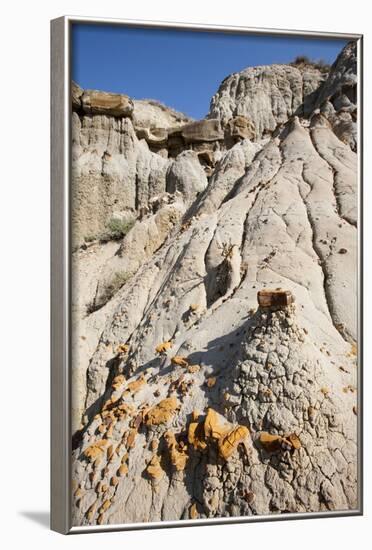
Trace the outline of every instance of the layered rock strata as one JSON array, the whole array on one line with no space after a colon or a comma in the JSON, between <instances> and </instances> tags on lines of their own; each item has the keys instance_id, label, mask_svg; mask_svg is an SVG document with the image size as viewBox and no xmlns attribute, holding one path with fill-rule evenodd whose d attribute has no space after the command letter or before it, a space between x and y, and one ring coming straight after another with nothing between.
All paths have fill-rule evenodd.
<instances>
[{"instance_id":1,"label":"layered rock strata","mask_svg":"<svg viewBox=\"0 0 372 550\"><path fill-rule=\"evenodd\" d=\"M75 249L73 257L73 426L73 519L75 525L123 523L355 509L357 505L357 373L357 297L358 229L356 113L356 51L353 43L347 45L327 73L314 67L277 66L250 68L226 78L212 100L209 118L195 122L157 105L73 88L73 178ZM101 238L111 217L128 223L126 232L115 239Z\"/></svg>"}]
</instances>

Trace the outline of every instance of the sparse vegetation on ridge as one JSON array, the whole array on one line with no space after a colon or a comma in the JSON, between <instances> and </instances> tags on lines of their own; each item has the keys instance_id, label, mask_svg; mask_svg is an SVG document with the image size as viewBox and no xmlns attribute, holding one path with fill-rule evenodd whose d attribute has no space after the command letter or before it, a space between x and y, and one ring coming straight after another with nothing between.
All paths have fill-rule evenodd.
<instances>
[{"instance_id":1,"label":"sparse vegetation on ridge","mask_svg":"<svg viewBox=\"0 0 372 550\"><path fill-rule=\"evenodd\" d=\"M92 115L92 125L83 133L92 157L82 153L74 183L86 202L84 223L77 228L82 236L107 232L109 242L95 240L73 256L75 273L72 297L74 377L72 481L74 485L72 516L73 525L112 525L124 523L219 518L355 510L358 504L357 433L358 396L357 265L357 156L354 150L356 131L356 52L348 45L328 74L315 67L318 63L302 55L290 65L278 64L251 67L228 77L213 97L209 119L186 124L175 120L173 115L137 100L132 114L119 122L117 115L108 115L103 129L101 115ZM100 166L95 151L106 151L108 142L111 156ZM157 144L155 129L168 136ZM137 137L136 124L146 132Z\"/></svg>"},{"instance_id":2,"label":"sparse vegetation on ridge","mask_svg":"<svg viewBox=\"0 0 372 550\"><path fill-rule=\"evenodd\" d=\"M111 218L106 225L106 231L100 236L100 240L104 242L111 240L119 240L123 238L132 228L136 222L133 220L122 219L116 218Z\"/></svg>"},{"instance_id":3,"label":"sparse vegetation on ridge","mask_svg":"<svg viewBox=\"0 0 372 550\"><path fill-rule=\"evenodd\" d=\"M86 244L95 242L95 241L99 242L104 243L111 241L116 241L121 239L126 236L135 224L135 219L122 219L112 217L114 218L110 218L106 225L105 231L101 233L94 235L92 234L84 236L84 241Z\"/></svg>"},{"instance_id":4,"label":"sparse vegetation on ridge","mask_svg":"<svg viewBox=\"0 0 372 550\"><path fill-rule=\"evenodd\" d=\"M310 66L318 70L323 73L328 73L331 67L332 66L322 59L316 60L311 60L308 56L304 55L300 55L295 58L290 64L292 66L298 67L299 66L301 67Z\"/></svg>"}]
</instances>

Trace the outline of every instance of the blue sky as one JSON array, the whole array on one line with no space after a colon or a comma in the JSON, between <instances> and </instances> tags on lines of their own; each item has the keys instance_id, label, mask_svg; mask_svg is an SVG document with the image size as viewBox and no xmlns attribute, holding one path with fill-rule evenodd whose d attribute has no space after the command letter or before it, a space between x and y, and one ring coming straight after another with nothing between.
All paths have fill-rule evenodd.
<instances>
[{"instance_id":1,"label":"blue sky","mask_svg":"<svg viewBox=\"0 0 372 550\"><path fill-rule=\"evenodd\" d=\"M145 29L106 25L74 24L72 32L72 76L74 81L84 88L97 89L119 93L125 93L136 99L149 98L158 100L195 118L202 118L208 113L210 100L224 78L249 66L277 63L285 63L291 61L298 55L306 55L312 59L322 59L329 63L333 62L346 41L331 39L317 39L275 36L244 35L160 29Z\"/></svg>"}]
</instances>

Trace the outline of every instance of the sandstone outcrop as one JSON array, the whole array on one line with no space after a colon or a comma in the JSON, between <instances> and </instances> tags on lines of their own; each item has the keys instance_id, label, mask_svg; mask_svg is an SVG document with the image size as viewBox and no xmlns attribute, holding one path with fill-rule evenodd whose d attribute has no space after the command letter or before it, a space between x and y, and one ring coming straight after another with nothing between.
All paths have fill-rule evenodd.
<instances>
[{"instance_id":1,"label":"sandstone outcrop","mask_svg":"<svg viewBox=\"0 0 372 550\"><path fill-rule=\"evenodd\" d=\"M226 126L225 133L225 139L228 143L230 141L231 145L232 145L239 141L244 139L255 140L256 136L256 133L254 125L252 121L243 116L236 116L229 120Z\"/></svg>"},{"instance_id":2,"label":"sandstone outcrop","mask_svg":"<svg viewBox=\"0 0 372 550\"><path fill-rule=\"evenodd\" d=\"M233 117L244 116L252 122L258 137L272 134L277 126L285 122L294 114L302 114L310 109L309 99L320 86L325 76L315 69L304 73L295 67L283 65L273 65L269 66L253 67L232 75L225 79L212 99L209 117L221 119L222 124L227 124Z\"/></svg>"},{"instance_id":3,"label":"sandstone outcrop","mask_svg":"<svg viewBox=\"0 0 372 550\"><path fill-rule=\"evenodd\" d=\"M194 123L162 108L133 100L134 108L130 115L84 114L81 106L73 109L73 187L76 248L73 257L73 478L74 486L73 519L75 525L127 523L353 509L357 507L357 424L358 420L357 307L358 214L356 136L353 125L340 126L346 112L356 121L355 46L349 43L328 71L305 65L249 68L224 80L212 101L209 118ZM131 222L119 240L99 239L113 215ZM77 106L85 91L73 89L73 104Z\"/></svg>"},{"instance_id":4,"label":"sandstone outcrop","mask_svg":"<svg viewBox=\"0 0 372 550\"><path fill-rule=\"evenodd\" d=\"M136 129L142 128L149 129L161 129L165 130L184 125L193 121L192 118L169 107L155 100L138 100L134 99L133 122Z\"/></svg>"},{"instance_id":5,"label":"sandstone outcrop","mask_svg":"<svg viewBox=\"0 0 372 550\"><path fill-rule=\"evenodd\" d=\"M85 113L93 115L104 115L118 117L123 117L130 116L132 113L134 108L133 101L128 96L121 94L116 94L93 90L85 90L81 97L81 107Z\"/></svg>"}]
</instances>

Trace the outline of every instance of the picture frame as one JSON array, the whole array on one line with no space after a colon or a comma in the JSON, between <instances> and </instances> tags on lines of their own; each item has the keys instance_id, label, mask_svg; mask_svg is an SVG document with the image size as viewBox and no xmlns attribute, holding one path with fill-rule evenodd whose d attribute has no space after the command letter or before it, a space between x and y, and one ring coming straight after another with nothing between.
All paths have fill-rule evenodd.
<instances>
[{"instance_id":1,"label":"picture frame","mask_svg":"<svg viewBox=\"0 0 372 550\"><path fill-rule=\"evenodd\" d=\"M60 533L67 534L157 528L236 523L262 521L271 521L359 515L363 514L363 468L362 459L363 441L362 436L363 414L363 364L362 345L363 315L362 298L363 294L362 263L363 222L362 218L363 138L362 128L363 112L363 36L358 34L330 33L206 25L107 19L101 18L65 16L51 21L51 528ZM266 37L299 37L350 40L356 42L358 68L356 92L358 109L356 127L358 147L356 160L357 170L357 257L356 278L357 328L356 385L357 389L356 420L357 461L356 468L357 488L356 505L349 509L334 510L286 512L240 516L182 519L126 523L108 523L84 525L72 525L73 494L72 481L72 351L72 221L71 212L73 207L72 180L72 134L71 77L72 55L71 39L72 27L79 24L121 28L151 30L156 29Z\"/></svg>"}]
</instances>

